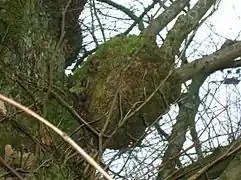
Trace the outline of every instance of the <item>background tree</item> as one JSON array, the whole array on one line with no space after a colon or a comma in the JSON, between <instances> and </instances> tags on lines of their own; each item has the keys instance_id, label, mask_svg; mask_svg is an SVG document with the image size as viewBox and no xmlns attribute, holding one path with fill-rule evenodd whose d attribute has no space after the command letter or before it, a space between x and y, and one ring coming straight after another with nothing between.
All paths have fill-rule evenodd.
<instances>
[{"instance_id":1,"label":"background tree","mask_svg":"<svg viewBox=\"0 0 241 180\"><path fill-rule=\"evenodd\" d=\"M214 51L190 61L187 51L200 27L216 11L220 1L211 1L201 0L193 2L189 0L163 1L153 1L141 10L135 7L141 7L142 3L137 1L129 5L122 5L109 0L93 1L70 1L14 1L0 1L1 14L0 18L1 92L29 107L68 133L116 179L134 178L145 179L213 179L219 177L223 179L237 179L240 175L240 121L230 115L228 119L220 120L214 107L208 107L209 100L215 104L209 94L215 89L208 89L202 100L199 96L203 84L212 73L229 68L236 68L240 66L241 44L238 40L228 41ZM14 174L39 179L91 179L102 178L79 155L46 127L33 121L23 113L11 106L6 105L7 113L2 110L3 118L0 125L2 135L0 138L2 158L1 163ZM225 143L218 143L220 134L213 127L216 120L226 131ZM221 84L237 84L239 79L226 77ZM126 29L117 28L119 23L132 22ZM73 75L65 76L65 71L72 64ZM108 13L113 9L124 16L113 16ZM85 4L85 12L81 17L81 23L78 18ZM137 35L131 35L137 27L141 32ZM162 127L170 127L167 133ZM107 35L107 30L115 33ZM224 107L228 115L231 111ZM184 146L184 142L189 142L189 146ZM116 28L109 28L110 23ZM205 119L202 124L198 119ZM203 139L202 134L209 135ZM150 14L154 7L155 13ZM106 18L109 22L104 24ZM178 106L178 112L174 107ZM2 167L1 172L6 171Z\"/></svg>"}]
</instances>

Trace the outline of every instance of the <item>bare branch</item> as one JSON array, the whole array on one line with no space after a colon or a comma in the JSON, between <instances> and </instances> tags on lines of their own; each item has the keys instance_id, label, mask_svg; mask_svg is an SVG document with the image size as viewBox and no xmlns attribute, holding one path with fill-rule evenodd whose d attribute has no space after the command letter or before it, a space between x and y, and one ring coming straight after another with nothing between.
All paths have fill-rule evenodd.
<instances>
[{"instance_id":1,"label":"bare branch","mask_svg":"<svg viewBox=\"0 0 241 180\"><path fill-rule=\"evenodd\" d=\"M228 165L233 161L235 156L241 153L240 149L241 151L240 139L238 139L231 144L227 146L221 146L215 149L212 153L212 154L208 155L201 160L198 161L182 168L177 171L167 178L167 180L176 179L186 179L193 180L198 178L200 180L205 180L207 179L204 173L207 173L209 179L214 179L218 177L222 172L224 172Z\"/></svg>"},{"instance_id":2,"label":"bare branch","mask_svg":"<svg viewBox=\"0 0 241 180\"><path fill-rule=\"evenodd\" d=\"M4 161L4 160L0 155L0 163L6 167L8 169L9 169L10 172L14 175L20 180L24 180L24 178L19 175L20 174L16 172L8 163Z\"/></svg>"},{"instance_id":3,"label":"bare branch","mask_svg":"<svg viewBox=\"0 0 241 180\"><path fill-rule=\"evenodd\" d=\"M129 9L125 7L110 0L97 0L97 1L106 3L107 4L114 7L119 10L123 12L127 15L133 20L137 22L138 22L139 26L140 27L144 28L144 25L141 19L138 18L140 17L138 17Z\"/></svg>"},{"instance_id":4,"label":"bare branch","mask_svg":"<svg viewBox=\"0 0 241 180\"><path fill-rule=\"evenodd\" d=\"M212 162L208 164L205 166L195 174L188 179L189 180L195 180L197 179L204 173L214 165L220 162L240 151L241 148L240 141L238 141L234 143L227 149L229 150L225 150L227 151L221 155Z\"/></svg>"},{"instance_id":5,"label":"bare branch","mask_svg":"<svg viewBox=\"0 0 241 180\"><path fill-rule=\"evenodd\" d=\"M179 77L180 81L184 82L201 73L211 74L212 73L218 70L219 70L232 67L240 67L241 65L240 61L236 61L235 58L237 58L241 56L241 42L238 42L233 45L226 48L222 50L215 52L212 54L196 60L191 62L176 69L174 73L174 76Z\"/></svg>"},{"instance_id":6,"label":"bare branch","mask_svg":"<svg viewBox=\"0 0 241 180\"><path fill-rule=\"evenodd\" d=\"M175 24L171 30L169 32L161 48L165 52L168 59L173 60L174 60L174 57L178 52L182 43L188 36L190 32L191 32L198 27L200 21L206 13L210 8L211 6L215 4L216 0L208 0L210 1L204 0L199 0L194 6L191 10L188 11L186 15L180 15Z\"/></svg>"},{"instance_id":7,"label":"bare branch","mask_svg":"<svg viewBox=\"0 0 241 180\"><path fill-rule=\"evenodd\" d=\"M169 160L169 157L173 157L177 154L181 154L180 153L183 147L183 145L186 140L186 133L189 127L189 129L190 129L195 146L194 146L197 152L198 153L200 145L198 138L192 135L196 133L195 126L195 117L199 107L200 101L198 93L201 86L205 80L207 76L207 75L203 74L201 76L195 77L190 85L190 89L187 93L183 95L182 101L179 102L179 113L176 119L176 123L173 127L172 132L169 139L168 140L168 147L164 155L163 162L165 165L163 166L161 172L160 170L158 177L159 175L162 179L166 179L166 175L169 175L172 168L177 166L179 162L180 165L180 163L178 157L171 160Z\"/></svg>"},{"instance_id":8,"label":"bare branch","mask_svg":"<svg viewBox=\"0 0 241 180\"><path fill-rule=\"evenodd\" d=\"M154 36L158 34L163 28L167 26L167 24L171 22L184 8L189 2L191 0L178 0L174 2L173 2L170 7L169 7L154 20L143 32L144 34Z\"/></svg>"},{"instance_id":9,"label":"bare branch","mask_svg":"<svg viewBox=\"0 0 241 180\"><path fill-rule=\"evenodd\" d=\"M94 167L101 173L109 180L112 180L112 178L96 163L94 159L85 152L82 148L78 146L78 144L74 141L65 133L52 124L48 121L37 114L31 110L24 106L20 104L15 101L8 98L1 94L0 95L0 99L22 110L28 114L35 118L44 124L49 127L53 130L58 134L75 149L76 149L83 158Z\"/></svg>"}]
</instances>

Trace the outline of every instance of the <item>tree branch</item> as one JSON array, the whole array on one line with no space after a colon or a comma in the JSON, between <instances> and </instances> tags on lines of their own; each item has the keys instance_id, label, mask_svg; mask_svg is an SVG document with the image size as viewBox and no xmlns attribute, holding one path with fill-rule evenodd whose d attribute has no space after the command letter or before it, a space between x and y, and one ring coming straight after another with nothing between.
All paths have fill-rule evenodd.
<instances>
[{"instance_id":1,"label":"tree branch","mask_svg":"<svg viewBox=\"0 0 241 180\"><path fill-rule=\"evenodd\" d=\"M99 2L103 2L113 7L114 7L119 10L123 12L127 15L133 20L137 22L139 24L139 28L140 27L144 28L144 24L143 24L142 20L138 19L140 18L138 17L129 9L125 7L110 0L98 0Z\"/></svg>"},{"instance_id":2,"label":"tree branch","mask_svg":"<svg viewBox=\"0 0 241 180\"><path fill-rule=\"evenodd\" d=\"M173 76L179 78L180 82L184 82L201 73L204 73L209 75L214 72L218 70L223 70L221 69L239 67L241 66L241 61L235 60L237 58L241 56L241 42L239 42L232 45L219 51L217 51L208 56L195 60L187 64L180 67L175 70Z\"/></svg>"},{"instance_id":3,"label":"tree branch","mask_svg":"<svg viewBox=\"0 0 241 180\"><path fill-rule=\"evenodd\" d=\"M178 103L179 107L179 113L176 119L176 122L173 127L172 132L169 139L168 140L168 147L165 153L164 154L162 165L160 171L159 171L157 179L164 179L170 175L174 169L173 168L180 164L179 160L179 156L170 160L169 157L174 157L182 151L183 145L186 140L186 133L188 129L188 126L191 130L191 134L195 134L195 117L200 103L200 99L198 94L201 86L205 80L207 76L203 74L197 77L193 78L191 85L190 83L190 88L187 93L183 95L183 100ZM200 144L198 138L192 136L196 151L199 151Z\"/></svg>"},{"instance_id":4,"label":"tree branch","mask_svg":"<svg viewBox=\"0 0 241 180\"><path fill-rule=\"evenodd\" d=\"M173 20L184 8L189 2L191 0L178 0L174 2L168 8L155 19L153 21L143 32L143 34L154 36L156 36L163 28L167 26L167 24Z\"/></svg>"},{"instance_id":5,"label":"tree branch","mask_svg":"<svg viewBox=\"0 0 241 180\"><path fill-rule=\"evenodd\" d=\"M222 147L222 146L216 148L212 153L212 154L208 155L204 158L203 159L184 167L171 175L171 176L167 178L168 180L181 179L186 179L193 180L198 177L198 180L205 180L207 179L205 175L203 173L205 172L209 179L214 179L220 176L225 170L228 166L235 158L233 157L240 155L241 149L240 139L239 139L227 146Z\"/></svg>"},{"instance_id":6,"label":"tree branch","mask_svg":"<svg viewBox=\"0 0 241 180\"><path fill-rule=\"evenodd\" d=\"M1 100L10 104L22 110L29 115L33 117L56 132L58 134L78 152L83 158L97 170L107 179L109 180L113 180L105 170L103 170L99 164L80 147L79 146L76 142L71 139L66 133L62 131L51 123L34 112L26 107L20 104L13 100L12 100L1 94L0 93L0 98Z\"/></svg>"},{"instance_id":7,"label":"tree branch","mask_svg":"<svg viewBox=\"0 0 241 180\"><path fill-rule=\"evenodd\" d=\"M153 3L146 8L144 10L142 13L134 23L123 33L122 34L122 35L126 35L130 33L130 32L138 23L138 22L142 20L143 18L147 13L147 12L153 8L154 8L155 4L159 3L158 2L158 0L154 0Z\"/></svg>"},{"instance_id":8,"label":"tree branch","mask_svg":"<svg viewBox=\"0 0 241 180\"><path fill-rule=\"evenodd\" d=\"M211 6L215 4L216 0L208 0L210 1L204 0L199 0L193 7L192 9L188 11L186 15L181 15L177 20L172 29L169 31L167 36L161 47L162 51L165 52L166 58L168 60L174 60L174 57L178 52L182 43L188 36L191 31L198 27L200 21L206 13L210 8Z\"/></svg>"}]
</instances>

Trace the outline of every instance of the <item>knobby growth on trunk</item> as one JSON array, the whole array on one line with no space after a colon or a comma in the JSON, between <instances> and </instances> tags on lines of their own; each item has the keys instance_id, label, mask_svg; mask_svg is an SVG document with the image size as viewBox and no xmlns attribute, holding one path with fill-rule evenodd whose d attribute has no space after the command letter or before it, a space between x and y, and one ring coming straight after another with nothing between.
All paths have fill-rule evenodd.
<instances>
[{"instance_id":1,"label":"knobby growth on trunk","mask_svg":"<svg viewBox=\"0 0 241 180\"><path fill-rule=\"evenodd\" d=\"M240 174L238 161L240 157L240 139L235 139L228 146L220 146L210 154L204 153L200 142L195 123L195 117L201 102L199 95L200 88L207 77L216 71L228 68L240 67L240 60L235 59L241 56L241 42L236 41L207 56L188 63L186 56L186 49L200 26L210 15L214 13L219 2L215 0L200 0L190 7L190 0L176 0L167 6L155 0L144 11L138 18L130 9L109 0L99 0L102 4L107 4L121 11L135 21L125 32L107 40L102 30L104 43L100 45L94 40L98 46L94 50L87 52L82 44L83 39L81 27L88 26L79 21L79 16L84 8L86 0L58 0L44 1L28 0L24 2L19 0L13 1L0 1L0 82L1 92L27 106L72 136L80 146L84 149L114 176L122 178L120 174L115 174L102 159L106 149L120 150L119 152L142 147L148 129L155 127L160 136L164 136L168 146L162 156L158 157L161 163L156 170L156 179L213 179L218 177L225 179L232 175L233 180L238 178ZM18 174L29 179L35 178L54 179L95 179L101 176L56 135L43 125L33 121L22 112L6 104L7 112L0 121L0 152L2 165L0 171L0 177L5 171L6 166L14 175ZM179 113L174 124L170 135L163 132L159 125L160 117L169 111L170 107L176 103L179 107ZM179 158L184 152L184 143L189 129L194 147L197 156L197 161L185 167ZM143 18L157 3L164 9L159 15L152 19L146 28ZM160 46L157 42L157 38L160 32L176 18L175 22ZM189 80L193 80L184 94L181 90L181 84ZM66 76L65 69L74 63L73 75ZM137 24L140 31L139 35L128 34ZM90 8L96 16L97 12L94 0ZM177 59L182 59L181 65L177 63ZM187 39L186 47L180 52ZM78 57L80 52L84 52L82 57ZM18 171L18 166L23 171ZM2 177L12 176L7 174ZM233 169L237 169L234 174Z\"/></svg>"}]
</instances>

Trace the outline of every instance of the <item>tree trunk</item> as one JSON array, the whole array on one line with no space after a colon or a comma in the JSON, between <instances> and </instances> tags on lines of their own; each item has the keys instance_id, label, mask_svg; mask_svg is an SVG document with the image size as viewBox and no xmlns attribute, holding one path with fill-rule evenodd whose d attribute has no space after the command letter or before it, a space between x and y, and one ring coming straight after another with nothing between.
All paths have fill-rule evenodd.
<instances>
[{"instance_id":1,"label":"tree trunk","mask_svg":"<svg viewBox=\"0 0 241 180\"><path fill-rule=\"evenodd\" d=\"M185 0L177 0L159 16L138 36L118 36L101 45L96 52L87 59L80 68L75 71L73 76L65 76L65 69L76 60L82 45L81 29L78 20L86 0L68 0L46 1L28 0L24 2L20 0L13 1L4 0L0 2L0 85L2 93L27 106L62 129L74 138L84 150L99 161L106 148L120 150L140 145L146 134L146 128L156 124L157 117L168 111L171 103L181 103L180 89L181 83L190 79L194 81L200 77L206 77L217 70L232 67L240 66L240 61L233 60L241 55L241 43L239 42L212 54L177 68L175 64L175 59L183 42L197 26L207 12L216 2L215 0L206 1L200 0L185 14L180 15L160 48L155 42L157 34L182 11L189 1ZM12 174L16 174L8 165L15 169L20 167L25 171L35 170L35 174L17 173L24 177L42 179L71 179L75 178L90 179L95 179L96 171L85 162L57 136L53 134L46 127L12 107L7 105L7 115L0 123L0 147L1 161L3 165L11 170ZM216 177L215 173L221 173L228 167L221 177L224 179L229 176L234 168L239 168L238 161L234 158L239 149L232 153L228 154L223 166L218 163L209 166L210 161L218 160L218 155L214 153L200 161L207 169L201 169L196 163L175 172L178 160L165 166L165 161L162 165L164 170L159 173L158 178L203 178L206 171L210 177ZM188 127L193 126L194 117L196 112L184 111L184 117L190 117L192 122L187 123L182 120L174 126L164 160L179 154L186 137L180 136L176 139L179 130L182 126L186 131ZM240 171L236 171L235 178L239 175ZM4 172L5 168L1 168L0 173ZM184 101L186 106L191 102ZM196 103L193 109L198 110ZM193 140L195 140L195 134L193 130ZM202 174L195 169L201 170ZM201 83L205 80L199 79ZM57 161L59 157L61 162ZM240 158L238 154L236 158Z\"/></svg>"},{"instance_id":2,"label":"tree trunk","mask_svg":"<svg viewBox=\"0 0 241 180\"><path fill-rule=\"evenodd\" d=\"M68 99L69 95L65 95L67 80L65 73L65 67L69 65L77 56L81 47L81 31L78 19L86 0L71 1L65 0L50 1L46 0L40 1L25 1L17 0L15 1L1 1L0 4L0 67L0 81L1 93L16 100L32 109L55 124L59 124L61 128L68 132L72 132L78 124L71 114L63 106L57 98ZM5 157L6 162L14 168L23 166L23 170L30 170L36 168L49 154L56 146L54 142L55 135L49 132L47 128L12 107L7 106L8 116L1 121L0 128L1 135L0 138L0 152L2 157ZM32 166L24 165L20 163L20 153L26 151L35 155L32 158ZM54 176L58 175L58 171L53 169L58 167L56 165L52 168ZM40 168L39 172L44 170ZM71 103L71 99L67 100ZM36 161L39 157L40 161ZM41 151L42 153L36 153Z\"/></svg>"}]
</instances>

